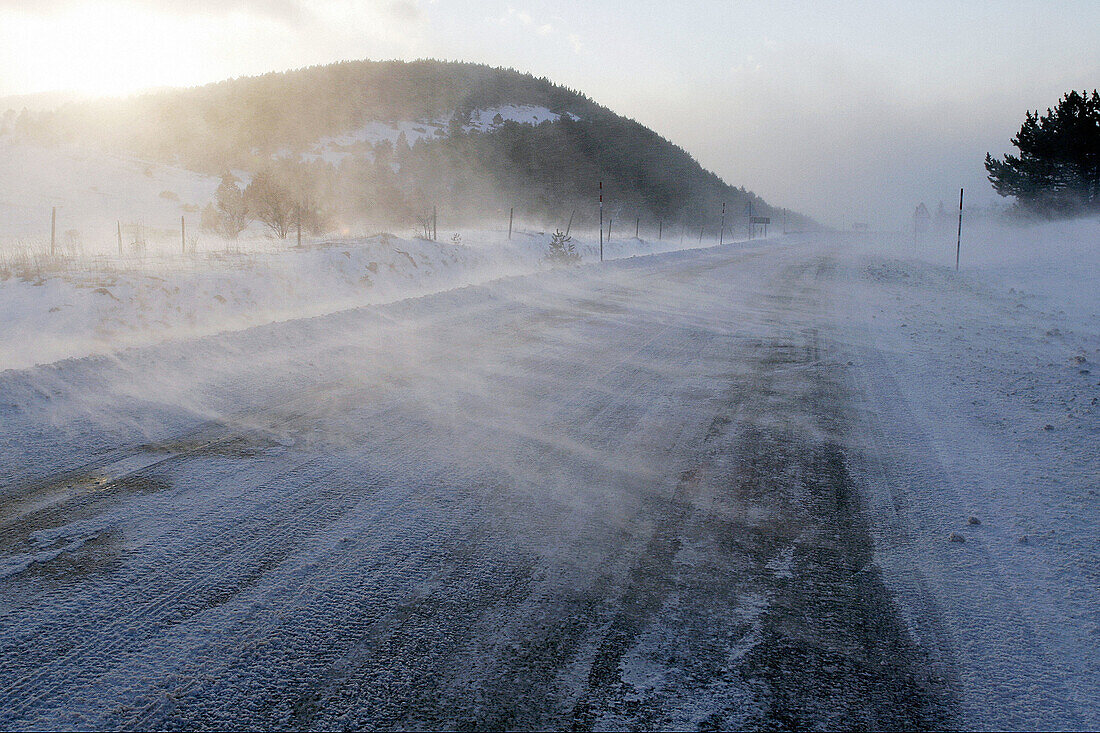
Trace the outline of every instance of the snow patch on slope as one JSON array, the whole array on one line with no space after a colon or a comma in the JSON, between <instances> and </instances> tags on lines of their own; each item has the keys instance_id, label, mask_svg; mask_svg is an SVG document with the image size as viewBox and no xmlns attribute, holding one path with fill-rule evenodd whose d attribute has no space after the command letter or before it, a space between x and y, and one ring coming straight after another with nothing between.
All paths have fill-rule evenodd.
<instances>
[{"instance_id":1,"label":"snow patch on slope","mask_svg":"<svg viewBox=\"0 0 1100 733\"><path fill-rule=\"evenodd\" d=\"M422 140L438 139L447 136L454 115L443 118L389 122L371 121L355 129L340 135L321 138L311 149L302 156L304 160L311 161L321 160L337 166L348 156L373 158L373 154L364 148L385 141L395 145L403 134L410 146ZM562 116L544 107L531 105L504 105L472 111L468 124L462 124L465 132L489 132L505 122L532 125L559 121ZM572 113L565 113L575 121L580 118Z\"/></svg>"}]
</instances>

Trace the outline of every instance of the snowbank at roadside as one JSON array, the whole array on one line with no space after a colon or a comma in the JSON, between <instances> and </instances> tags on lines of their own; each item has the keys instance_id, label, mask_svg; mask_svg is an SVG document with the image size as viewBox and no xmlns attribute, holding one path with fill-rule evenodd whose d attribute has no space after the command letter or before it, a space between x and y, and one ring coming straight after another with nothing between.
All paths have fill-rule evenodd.
<instances>
[{"instance_id":1,"label":"snowbank at roadside","mask_svg":"<svg viewBox=\"0 0 1100 733\"><path fill-rule=\"evenodd\" d=\"M1100 274L1100 221L1095 219L1025 226L969 227L964 223L960 272L954 272L955 238L915 245L910 238L855 237L836 274L837 359L847 364L853 398L855 471L866 488L868 517L875 527L876 561L884 570L914 636L946 664L941 673L958 681L962 728L1017 729L1093 729L1100 723L1100 618L1096 568L1100 566Z\"/></svg>"},{"instance_id":2,"label":"snowbank at roadside","mask_svg":"<svg viewBox=\"0 0 1100 733\"><path fill-rule=\"evenodd\" d=\"M332 239L300 248L290 246L241 253L205 252L192 255L158 255L145 258L87 258L44 260L34 264L0 266L0 369L19 368L131 346L202 335L396 300L547 268L548 233L515 232L510 240L501 232L462 233L458 241L433 241L383 234L361 239ZM606 243L605 255L608 259L678 249L679 243L629 238ZM598 260L598 241L577 238L576 245L585 263Z\"/></svg>"}]
</instances>

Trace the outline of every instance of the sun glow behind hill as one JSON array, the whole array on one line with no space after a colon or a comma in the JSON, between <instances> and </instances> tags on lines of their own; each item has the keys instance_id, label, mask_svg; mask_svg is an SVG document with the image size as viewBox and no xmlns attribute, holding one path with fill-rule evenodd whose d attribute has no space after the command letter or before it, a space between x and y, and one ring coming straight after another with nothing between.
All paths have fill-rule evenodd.
<instances>
[{"instance_id":1,"label":"sun glow behind hill","mask_svg":"<svg viewBox=\"0 0 1100 733\"><path fill-rule=\"evenodd\" d=\"M199 82L210 73L204 67L202 46L178 42L180 32L195 32L208 22L197 18L176 20L164 15L115 5L76 5L55 16L18 15L5 21L11 74L20 78L24 92L37 92L63 89L89 96L110 96L128 94L148 87Z\"/></svg>"},{"instance_id":2,"label":"sun glow behind hill","mask_svg":"<svg viewBox=\"0 0 1100 733\"><path fill-rule=\"evenodd\" d=\"M195 86L226 77L253 74L367 55L386 58L413 58L424 53L416 45L417 34L413 21L392 8L402 3L330 2L308 7L294 2L196 1L185 3L103 0L88 2L59 0L55 2L0 3L0 96L65 91L84 96L122 96L149 89Z\"/></svg>"}]
</instances>

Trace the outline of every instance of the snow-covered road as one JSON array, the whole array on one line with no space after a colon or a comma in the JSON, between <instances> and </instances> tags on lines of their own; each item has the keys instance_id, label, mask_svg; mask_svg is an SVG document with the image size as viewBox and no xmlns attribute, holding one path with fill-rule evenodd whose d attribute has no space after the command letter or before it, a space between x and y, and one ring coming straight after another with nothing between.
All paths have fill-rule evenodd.
<instances>
[{"instance_id":1,"label":"snow-covered road","mask_svg":"<svg viewBox=\"0 0 1100 733\"><path fill-rule=\"evenodd\" d=\"M1017 445L989 417L1014 365L1032 357L1004 344L987 411L952 409L976 390L940 388L929 359L956 368L979 340L969 331L937 332L966 298L995 311L1003 295L936 266L866 254L857 239L793 237L781 243L670 253L507 279L406 301L0 374L0 653L0 728L763 728L1096 727L1100 722L1100 595L1096 581L1096 455L1096 408L1087 406ZM1076 465L1026 495L1008 482L1020 464L1056 467L1061 437ZM1013 308L994 324L1006 339L1031 333L1027 314ZM1100 346L1094 330L1073 333L1085 351ZM944 457L961 430L968 455ZM898 336L899 318L909 318L921 333ZM1083 404L1096 393L1094 373L1079 390Z\"/></svg>"}]
</instances>

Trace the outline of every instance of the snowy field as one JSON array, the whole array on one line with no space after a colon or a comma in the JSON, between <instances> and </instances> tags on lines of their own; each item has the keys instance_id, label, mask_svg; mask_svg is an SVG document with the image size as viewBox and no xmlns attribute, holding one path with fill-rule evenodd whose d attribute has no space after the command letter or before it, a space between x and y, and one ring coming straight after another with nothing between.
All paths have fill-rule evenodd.
<instances>
[{"instance_id":1,"label":"snowy field","mask_svg":"<svg viewBox=\"0 0 1100 733\"><path fill-rule=\"evenodd\" d=\"M219 250L185 254L159 252L144 256L58 256L0 263L0 368L18 368L97 353L109 353L130 345L142 345L239 329L271 322L327 314L369 304L377 304L510 276L552 269L546 258L550 233L525 230L512 233L485 231L441 233L438 241L384 234L361 238L330 238L305 243L302 248L275 240L254 239L243 242L238 252ZM605 242L604 256L611 259L683 248L681 237L655 241L630 237ZM598 239L573 237L573 244L588 261L600 258Z\"/></svg>"},{"instance_id":2,"label":"snowy field","mask_svg":"<svg viewBox=\"0 0 1100 733\"><path fill-rule=\"evenodd\" d=\"M1100 393L1100 220L1021 229L985 230L964 244L962 277L952 272L953 247L946 247L939 266L903 255L865 254L850 272L848 298L840 310L850 323L837 354L855 363L849 376L858 426L853 454L867 487L879 561L892 578L917 637L955 657L962 711L969 728L1096 729L1100 719ZM954 533L966 542L944 542Z\"/></svg>"},{"instance_id":3,"label":"snowy field","mask_svg":"<svg viewBox=\"0 0 1100 733\"><path fill-rule=\"evenodd\" d=\"M12 275L0 283L4 353L0 389L0 728L777 728L1100 728L1100 222L1094 221L966 233L962 272L954 273L954 246L879 234L821 234L650 255L663 244L626 239L601 266L585 239L583 265L555 270L540 262L545 236L464 235L460 245L387 238L334 242L228 260L200 258L141 268L51 273L38 283Z\"/></svg>"},{"instance_id":4,"label":"snowy field","mask_svg":"<svg viewBox=\"0 0 1100 733\"><path fill-rule=\"evenodd\" d=\"M523 221L518 211L512 238L507 237L508 210L489 228L448 227L446 212L441 212L436 243L407 230L358 236L347 230L322 238L307 236L299 249L293 232L288 240L273 239L257 221L231 242L200 229L200 210L212 201L220 179L179 168L72 146L39 147L0 134L0 371L185 338L191 338L281 321L326 314L548 269L545 257L552 228ZM370 124L341 138L321 139L309 155L372 155L369 146L379 141L445 135L450 119ZM663 240L616 236L605 245L605 257L612 259L713 244L713 232L698 240L670 227ZM506 121L531 125L560 118L543 107L510 105L475 110L465 128L485 131ZM598 231L585 236L572 232L578 251L589 260L598 258ZM56 220L51 251L51 217L56 209ZM235 172L244 183L250 176Z\"/></svg>"}]
</instances>

